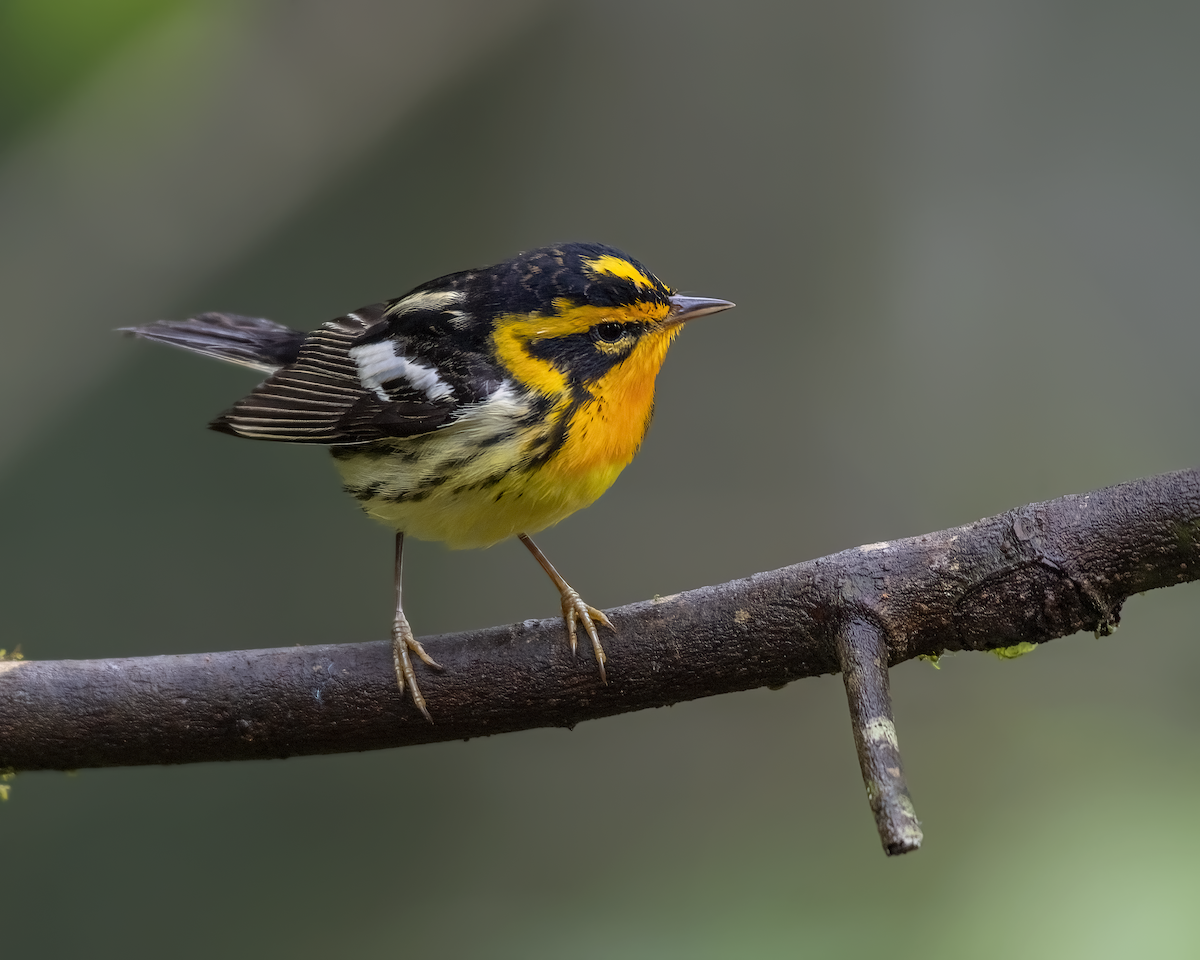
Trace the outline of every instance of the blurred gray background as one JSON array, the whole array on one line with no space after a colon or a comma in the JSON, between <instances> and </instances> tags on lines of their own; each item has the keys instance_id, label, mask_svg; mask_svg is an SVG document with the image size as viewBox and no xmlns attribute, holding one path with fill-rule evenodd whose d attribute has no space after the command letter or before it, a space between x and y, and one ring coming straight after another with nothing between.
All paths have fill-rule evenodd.
<instances>
[{"instance_id":1,"label":"blurred gray background","mask_svg":"<svg viewBox=\"0 0 1200 960\"><path fill-rule=\"evenodd\" d=\"M610 606L749 574L860 544L953 526L1021 504L1196 464L1200 289L1200 6L1070 0L877 3L443 1L436 3L9 0L0 3L0 524L0 645L37 659L122 656L386 638L392 537L344 498L323 450L239 441L204 430L205 422L254 385L254 374L115 336L111 328L215 308L271 317L304 328L437 276L557 240L594 239L622 247L684 293L732 298L738 310L690 325L662 371L656 419L642 454L602 500L538 540L593 605ZM1132 599L1114 638L1064 638L1012 663L967 654L893 671L898 729L927 846L903 859L883 857L863 792L838 676L550 731L370 754L257 763L19 775L0 814L5 957L860 957L1186 957L1200 953L1197 704L1200 592L1194 584ZM415 542L408 555L406 605L419 635L556 614L555 594L517 543L465 554Z\"/></svg>"}]
</instances>

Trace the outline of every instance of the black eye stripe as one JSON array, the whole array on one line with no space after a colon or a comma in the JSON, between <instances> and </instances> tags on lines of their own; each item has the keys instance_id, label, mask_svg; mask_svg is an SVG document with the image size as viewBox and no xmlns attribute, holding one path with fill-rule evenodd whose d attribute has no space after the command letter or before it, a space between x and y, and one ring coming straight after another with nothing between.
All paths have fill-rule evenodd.
<instances>
[{"instance_id":1,"label":"black eye stripe","mask_svg":"<svg viewBox=\"0 0 1200 960\"><path fill-rule=\"evenodd\" d=\"M580 332L555 337L535 338L526 345L525 350L531 357L548 361L575 383L589 383L597 380L631 354L644 327L638 323L605 322L596 324ZM612 327L616 337L612 340L604 340L600 331L602 327Z\"/></svg>"}]
</instances>

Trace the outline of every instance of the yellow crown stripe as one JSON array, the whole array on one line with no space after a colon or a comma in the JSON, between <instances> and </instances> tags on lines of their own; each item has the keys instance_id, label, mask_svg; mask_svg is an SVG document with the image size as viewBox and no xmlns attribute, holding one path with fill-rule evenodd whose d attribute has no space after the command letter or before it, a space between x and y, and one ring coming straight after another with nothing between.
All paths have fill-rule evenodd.
<instances>
[{"instance_id":1,"label":"yellow crown stripe","mask_svg":"<svg viewBox=\"0 0 1200 960\"><path fill-rule=\"evenodd\" d=\"M604 255L597 258L583 261L583 265L594 273L599 274L606 274L631 281L638 286L652 289L657 286L655 278L639 270L627 260L611 255Z\"/></svg>"}]
</instances>

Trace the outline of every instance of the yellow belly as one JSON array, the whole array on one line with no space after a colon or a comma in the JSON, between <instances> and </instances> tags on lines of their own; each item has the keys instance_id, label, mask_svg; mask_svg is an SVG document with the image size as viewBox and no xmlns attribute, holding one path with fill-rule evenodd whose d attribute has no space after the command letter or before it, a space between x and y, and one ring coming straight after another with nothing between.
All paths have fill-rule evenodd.
<instances>
[{"instance_id":1,"label":"yellow belly","mask_svg":"<svg viewBox=\"0 0 1200 960\"><path fill-rule=\"evenodd\" d=\"M593 503L615 480L624 463L566 480L550 477L543 471L514 471L496 480L485 477L473 482L465 478L450 481L432 489L419 499L393 499L378 497L362 502L363 508L369 516L407 535L426 540L440 541L455 549L486 547L520 533L535 533L558 522L576 511ZM361 481L365 475L378 476L381 467L350 459L339 461L338 466L348 486Z\"/></svg>"},{"instance_id":2,"label":"yellow belly","mask_svg":"<svg viewBox=\"0 0 1200 960\"><path fill-rule=\"evenodd\" d=\"M503 442L481 447L470 430L445 429L415 438L375 443L365 448L339 448L334 458L348 492L357 497L367 515L414 538L444 542L454 549L486 547L520 533L536 533L591 504L610 487L636 451L636 444L596 445L596 432L569 431L561 446L543 464L535 461L540 439L551 426L545 424Z\"/></svg>"}]
</instances>

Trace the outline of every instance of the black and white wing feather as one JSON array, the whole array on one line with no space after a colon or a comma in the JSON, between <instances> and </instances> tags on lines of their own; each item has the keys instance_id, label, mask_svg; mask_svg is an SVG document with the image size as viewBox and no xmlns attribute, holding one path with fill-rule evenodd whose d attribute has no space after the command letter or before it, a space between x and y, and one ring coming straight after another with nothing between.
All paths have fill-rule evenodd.
<instances>
[{"instance_id":1,"label":"black and white wing feather","mask_svg":"<svg viewBox=\"0 0 1200 960\"><path fill-rule=\"evenodd\" d=\"M402 343L388 336L384 303L332 320L306 338L295 360L277 371L210 425L213 429L255 439L330 444L362 443L389 437L405 437L429 432L449 421L459 405L452 390L433 366L404 355Z\"/></svg>"},{"instance_id":2,"label":"black and white wing feather","mask_svg":"<svg viewBox=\"0 0 1200 960\"><path fill-rule=\"evenodd\" d=\"M451 307L462 298L457 291L433 292L420 288L405 297L360 309L330 322L308 335L264 319L209 312L184 321L167 321L126 329L128 333L271 373L265 381L209 425L215 430L249 438L327 444L351 444L426 434L451 421L464 404L480 403L500 386L502 378L480 344L475 344Z\"/></svg>"}]
</instances>

